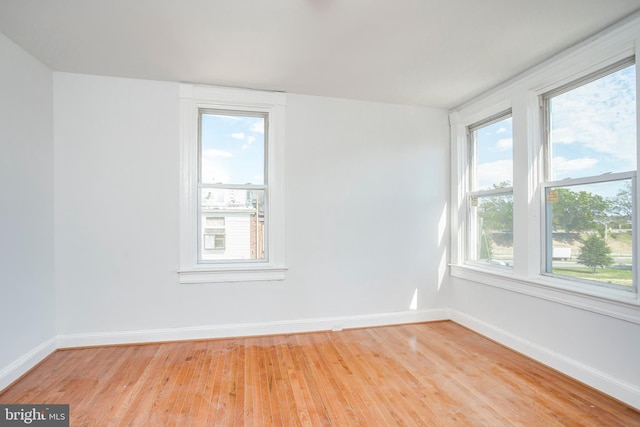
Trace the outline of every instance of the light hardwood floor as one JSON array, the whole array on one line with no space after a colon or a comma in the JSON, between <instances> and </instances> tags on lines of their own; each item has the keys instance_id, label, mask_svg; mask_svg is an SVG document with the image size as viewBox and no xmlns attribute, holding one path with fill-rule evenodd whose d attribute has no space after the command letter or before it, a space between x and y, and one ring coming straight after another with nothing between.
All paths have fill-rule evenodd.
<instances>
[{"instance_id":1,"label":"light hardwood floor","mask_svg":"<svg viewBox=\"0 0 640 427\"><path fill-rule=\"evenodd\" d=\"M393 426L398 425L471 426L629 426L640 425L640 413L606 396L528 358L513 352L453 322L437 322L332 332L76 349L57 351L24 377L0 394L0 403L70 403L71 426L195 426L270 425Z\"/></svg>"}]
</instances>

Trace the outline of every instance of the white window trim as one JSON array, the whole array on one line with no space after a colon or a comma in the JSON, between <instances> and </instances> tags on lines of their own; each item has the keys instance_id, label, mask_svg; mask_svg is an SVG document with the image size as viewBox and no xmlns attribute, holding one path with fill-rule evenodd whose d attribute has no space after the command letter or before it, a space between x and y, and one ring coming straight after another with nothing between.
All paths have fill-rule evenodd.
<instances>
[{"instance_id":1,"label":"white window trim","mask_svg":"<svg viewBox=\"0 0 640 427\"><path fill-rule=\"evenodd\" d=\"M542 220L543 146L541 101L544 94L631 56L635 55L637 67L640 62L640 16L609 29L543 63L514 79L450 111L451 149L451 235L450 274L454 277L543 299L635 323L640 324L640 294L595 286L585 287L567 280L542 275L541 264L543 252L542 241L543 225ZM514 265L512 271L495 269L465 263L466 195L468 178L466 127L509 108L512 110L514 146L513 150L514 166ZM640 233L635 233L634 247L640 247ZM635 278L637 285L639 270L636 259ZM637 87L640 88L640 71L637 75ZM636 215L636 226L640 215Z\"/></svg>"},{"instance_id":2,"label":"white window trim","mask_svg":"<svg viewBox=\"0 0 640 427\"><path fill-rule=\"evenodd\" d=\"M478 184L471 178L476 175L478 166L477 161L478 153L474 152L474 148L478 144L473 144L472 133L485 127L512 117L512 113L510 107L509 109L485 117L479 121L469 125L465 126L466 148L465 159L467 159L467 168L469 175L468 180L465 184L467 195L465 198L465 221L468 227L465 231L465 238L463 259L466 264L475 265L481 265L491 269L511 269L513 266L488 265L480 260L476 259L472 256L477 250L477 222L472 219L472 207L469 202L469 198L478 198L491 196L508 195L513 195L513 185L509 187L503 188L483 190L477 190L473 188ZM513 182L513 175L510 180Z\"/></svg>"},{"instance_id":3,"label":"white window trim","mask_svg":"<svg viewBox=\"0 0 640 427\"><path fill-rule=\"evenodd\" d=\"M180 187L180 256L179 281L183 284L193 284L227 282L268 281L284 280L286 271L285 259L284 212L284 158L286 95L281 93L185 84L180 84L181 130L181 145L180 160L181 164ZM260 111L269 113L267 167L269 190L269 221L267 233L269 259L265 261L234 263L198 263L198 198L197 191L198 169L198 112L199 108L246 111Z\"/></svg>"}]
</instances>

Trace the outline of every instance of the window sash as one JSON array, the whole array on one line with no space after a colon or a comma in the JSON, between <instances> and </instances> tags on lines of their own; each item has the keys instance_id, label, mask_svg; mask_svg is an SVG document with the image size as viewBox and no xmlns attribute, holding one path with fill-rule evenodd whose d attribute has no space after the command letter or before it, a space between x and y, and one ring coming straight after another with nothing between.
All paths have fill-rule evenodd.
<instances>
[{"instance_id":1,"label":"window sash","mask_svg":"<svg viewBox=\"0 0 640 427\"><path fill-rule=\"evenodd\" d=\"M268 167L269 163L268 155L269 151L269 138L270 116L269 112L246 109L248 110L238 109L240 110L230 109L221 109L204 107L198 109L198 185L209 185L209 183L204 183L202 177L202 119L203 115L233 116L240 117L253 117L262 118L264 122L263 171L263 181L264 185L268 185L269 175ZM223 184L233 186L238 184L228 183Z\"/></svg>"},{"instance_id":2,"label":"window sash","mask_svg":"<svg viewBox=\"0 0 640 427\"><path fill-rule=\"evenodd\" d=\"M260 201L262 204L262 209L248 211L244 209L238 209L243 212L249 214L249 218L255 216L257 224L261 213L264 221L262 239L262 243L264 256L261 258L252 258L244 259L236 258L204 259L202 250L206 250L203 239L206 233L202 232L198 233L198 256L197 254L198 264L210 265L234 263L243 264L253 263L264 264L269 262L269 209L268 186L264 185L199 184L197 194L198 230L213 229L203 224L203 218L206 216L203 211L202 196L202 189L207 188L226 190L231 189L237 190L258 191L262 192L264 200ZM215 214L222 215L235 212L233 208L222 209ZM226 249L227 245L225 240L225 245L222 249ZM225 234L227 225L225 221ZM256 240L258 238L256 231Z\"/></svg>"},{"instance_id":3,"label":"window sash","mask_svg":"<svg viewBox=\"0 0 640 427\"><path fill-rule=\"evenodd\" d=\"M231 263L236 264L262 264L269 263L269 188L268 182L269 146L269 122L270 116L268 112L241 109L237 110L210 108L198 108L198 148L197 161L198 167L197 198L197 224L198 230L202 230L207 227L202 225L203 215L202 190L207 188L217 190L241 190L262 192L264 198L262 211L264 224L262 233L263 251L264 256L260 258L251 258L245 259L235 258L205 259L202 251L207 250L204 240L204 233L199 232L197 239L197 263L205 265L227 264ZM264 119L263 178L264 184L238 184L226 183L222 184L206 183L202 181L202 117L207 114L212 115L244 117L259 117ZM258 221L259 211L256 215L256 225ZM222 249L227 249L226 241ZM225 211L234 210L230 208Z\"/></svg>"},{"instance_id":4,"label":"window sash","mask_svg":"<svg viewBox=\"0 0 640 427\"><path fill-rule=\"evenodd\" d=\"M493 254L491 249L489 249L490 243L488 237L483 233L485 232L484 225L480 225L481 221L479 209L482 199L489 199L504 196L510 197L512 205L511 216L513 216L513 191L509 188L505 188L498 191L493 190L485 191L479 191L469 195L467 216L468 220L467 237L466 262L479 265L503 268L511 268L513 264L513 250L512 248L510 259L503 261L498 260ZM482 245L483 241L487 246L484 246L486 258L482 258L483 249ZM506 230L513 236L513 222L512 220L510 230ZM495 233L498 230L491 230ZM504 232L504 229L499 232Z\"/></svg>"},{"instance_id":5,"label":"window sash","mask_svg":"<svg viewBox=\"0 0 640 427\"><path fill-rule=\"evenodd\" d=\"M467 197L467 206L466 249L464 252L465 262L476 264L480 262L483 266L487 266L487 263L482 261L479 255L480 251L478 245L480 227L478 223L479 215L476 205L478 201L483 198L499 196L509 196L513 197L513 186L479 190L477 174L479 153L478 152L478 143L477 132L487 127L508 119L512 117L512 111L509 109L489 116L484 119L467 126L467 142L469 175ZM492 267L507 267L497 263L491 264L492 260L488 260L488 265ZM513 182L513 175L509 181ZM513 151L511 154L513 160Z\"/></svg>"},{"instance_id":6,"label":"window sash","mask_svg":"<svg viewBox=\"0 0 640 427\"><path fill-rule=\"evenodd\" d=\"M637 219L636 196L636 170L610 173L583 177L552 180L553 164L553 150L551 136L552 113L551 103L554 98L606 77L635 64L635 58L631 56L615 62L608 66L558 87L541 95L540 100L543 113L542 117L543 171L543 182L541 182L540 203L542 214L541 226L543 241L540 260L540 273L544 276L552 277L586 285L592 287L606 287L629 292L637 293L637 272L632 271L632 287L607 283L599 280L590 280L553 273L553 228L552 217L553 203L548 201L549 190L553 188L562 188L627 180L632 181L632 197L633 211L631 220L632 234L632 242L635 243L636 223ZM632 243L632 264L635 271L637 258L637 245ZM638 89L636 85L636 95ZM636 114L636 124L638 123Z\"/></svg>"},{"instance_id":7,"label":"window sash","mask_svg":"<svg viewBox=\"0 0 640 427\"><path fill-rule=\"evenodd\" d=\"M597 176L568 179L541 183L541 194L543 198L541 205L543 210L542 221L544 242L541 257L541 275L584 284L590 286L605 287L635 293L637 292L638 285L635 279L636 274L632 269L632 285L628 286L597 280L592 280L553 273L553 254L553 202L549 202L549 191L552 189L582 186L593 184L600 184L624 181L631 181L632 206L631 231L632 243L636 232L637 192L637 171L628 171L630 172L615 173ZM632 244L632 267L636 269L637 251L637 245Z\"/></svg>"},{"instance_id":8,"label":"window sash","mask_svg":"<svg viewBox=\"0 0 640 427\"><path fill-rule=\"evenodd\" d=\"M631 56L618 61L608 66L591 73L544 93L539 98L543 112L542 117L542 127L543 131L542 135L543 149L543 171L544 181L548 181L552 179L553 155L551 136L552 115L551 102L554 98L576 89L594 82L636 64L635 57ZM636 111L636 125L638 124L637 113ZM636 86L636 99L638 90ZM637 128L636 133L640 129Z\"/></svg>"}]
</instances>

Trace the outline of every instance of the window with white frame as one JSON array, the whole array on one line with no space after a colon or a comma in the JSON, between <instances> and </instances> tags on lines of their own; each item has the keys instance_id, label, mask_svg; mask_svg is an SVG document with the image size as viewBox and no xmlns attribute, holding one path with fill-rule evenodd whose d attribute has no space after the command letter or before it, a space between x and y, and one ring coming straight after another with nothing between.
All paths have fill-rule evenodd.
<instances>
[{"instance_id":1,"label":"window with white frame","mask_svg":"<svg viewBox=\"0 0 640 427\"><path fill-rule=\"evenodd\" d=\"M469 179L469 191L467 195L467 205L468 209L466 257L467 261L476 262L501 267L511 267L513 262L513 148L511 112L507 111L472 125L468 127Z\"/></svg>"},{"instance_id":2,"label":"window with white frame","mask_svg":"<svg viewBox=\"0 0 640 427\"><path fill-rule=\"evenodd\" d=\"M266 259L265 246L265 211L267 207L268 182L266 178L266 153L268 144L266 126L269 120L268 113L243 111L202 109L198 110L199 122L199 171L198 188L200 215L203 231L203 239L200 243L199 262L257 260L261 261ZM212 231L225 231L223 236L228 242L211 250ZM223 227L208 228L208 221L222 220ZM210 216L216 213L217 219Z\"/></svg>"},{"instance_id":3,"label":"window with white frame","mask_svg":"<svg viewBox=\"0 0 640 427\"><path fill-rule=\"evenodd\" d=\"M638 80L636 60L640 52L638 19L632 24L624 24L557 56L452 110L449 115L451 134L451 231L450 272L452 277L545 299L615 317L640 322L640 296L637 248L639 247L637 198L640 193L637 183L637 164L640 158L638 127ZM499 121L499 111L510 111L513 124L512 169L513 176L512 187L494 188L502 179L482 185L482 129ZM482 248L483 239L490 236L485 205L499 211L485 202L492 196L512 196L513 263L511 268L490 263L496 256L495 246ZM492 172L503 170L494 166Z\"/></svg>"},{"instance_id":4,"label":"window with white frame","mask_svg":"<svg viewBox=\"0 0 640 427\"><path fill-rule=\"evenodd\" d=\"M279 93L189 85L185 84L181 86L182 131L181 174L182 180L180 196L181 254L180 283L192 283L279 280L284 279L284 211L283 178L285 94Z\"/></svg>"},{"instance_id":5,"label":"window with white frame","mask_svg":"<svg viewBox=\"0 0 640 427\"><path fill-rule=\"evenodd\" d=\"M636 67L632 60L625 60L580 80L564 86L543 95L545 127L545 181L542 186L544 221L543 273L586 285L594 285L630 291L637 290L634 281L635 251L633 234L636 214L636 161L637 155L636 116Z\"/></svg>"}]
</instances>

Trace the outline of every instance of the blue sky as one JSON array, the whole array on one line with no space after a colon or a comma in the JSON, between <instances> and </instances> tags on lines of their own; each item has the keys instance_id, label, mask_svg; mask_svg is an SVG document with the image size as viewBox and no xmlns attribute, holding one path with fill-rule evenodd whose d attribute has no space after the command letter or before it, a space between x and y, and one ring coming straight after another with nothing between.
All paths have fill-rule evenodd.
<instances>
[{"instance_id":1,"label":"blue sky","mask_svg":"<svg viewBox=\"0 0 640 427\"><path fill-rule=\"evenodd\" d=\"M215 114L202 114L201 157L201 178L203 183L242 184L264 184L264 153L265 149L264 126L264 117Z\"/></svg>"},{"instance_id":2,"label":"blue sky","mask_svg":"<svg viewBox=\"0 0 640 427\"><path fill-rule=\"evenodd\" d=\"M512 119L510 117L484 127L477 130L476 139L477 137L478 150L476 162L477 164L477 188L482 190L491 189L495 185L505 181L513 182L513 152Z\"/></svg>"},{"instance_id":3,"label":"blue sky","mask_svg":"<svg viewBox=\"0 0 640 427\"><path fill-rule=\"evenodd\" d=\"M552 134L553 180L599 175L608 172L621 172L636 170L636 117L635 64L602 78L552 98ZM512 152L513 142L510 118L479 129L477 134L479 146L477 165L478 189L488 189L502 181L512 181Z\"/></svg>"},{"instance_id":4,"label":"blue sky","mask_svg":"<svg viewBox=\"0 0 640 427\"><path fill-rule=\"evenodd\" d=\"M552 99L552 130L553 180L598 175L609 172L624 172L636 169L636 117L635 66L631 66L600 79L560 95Z\"/></svg>"}]
</instances>

